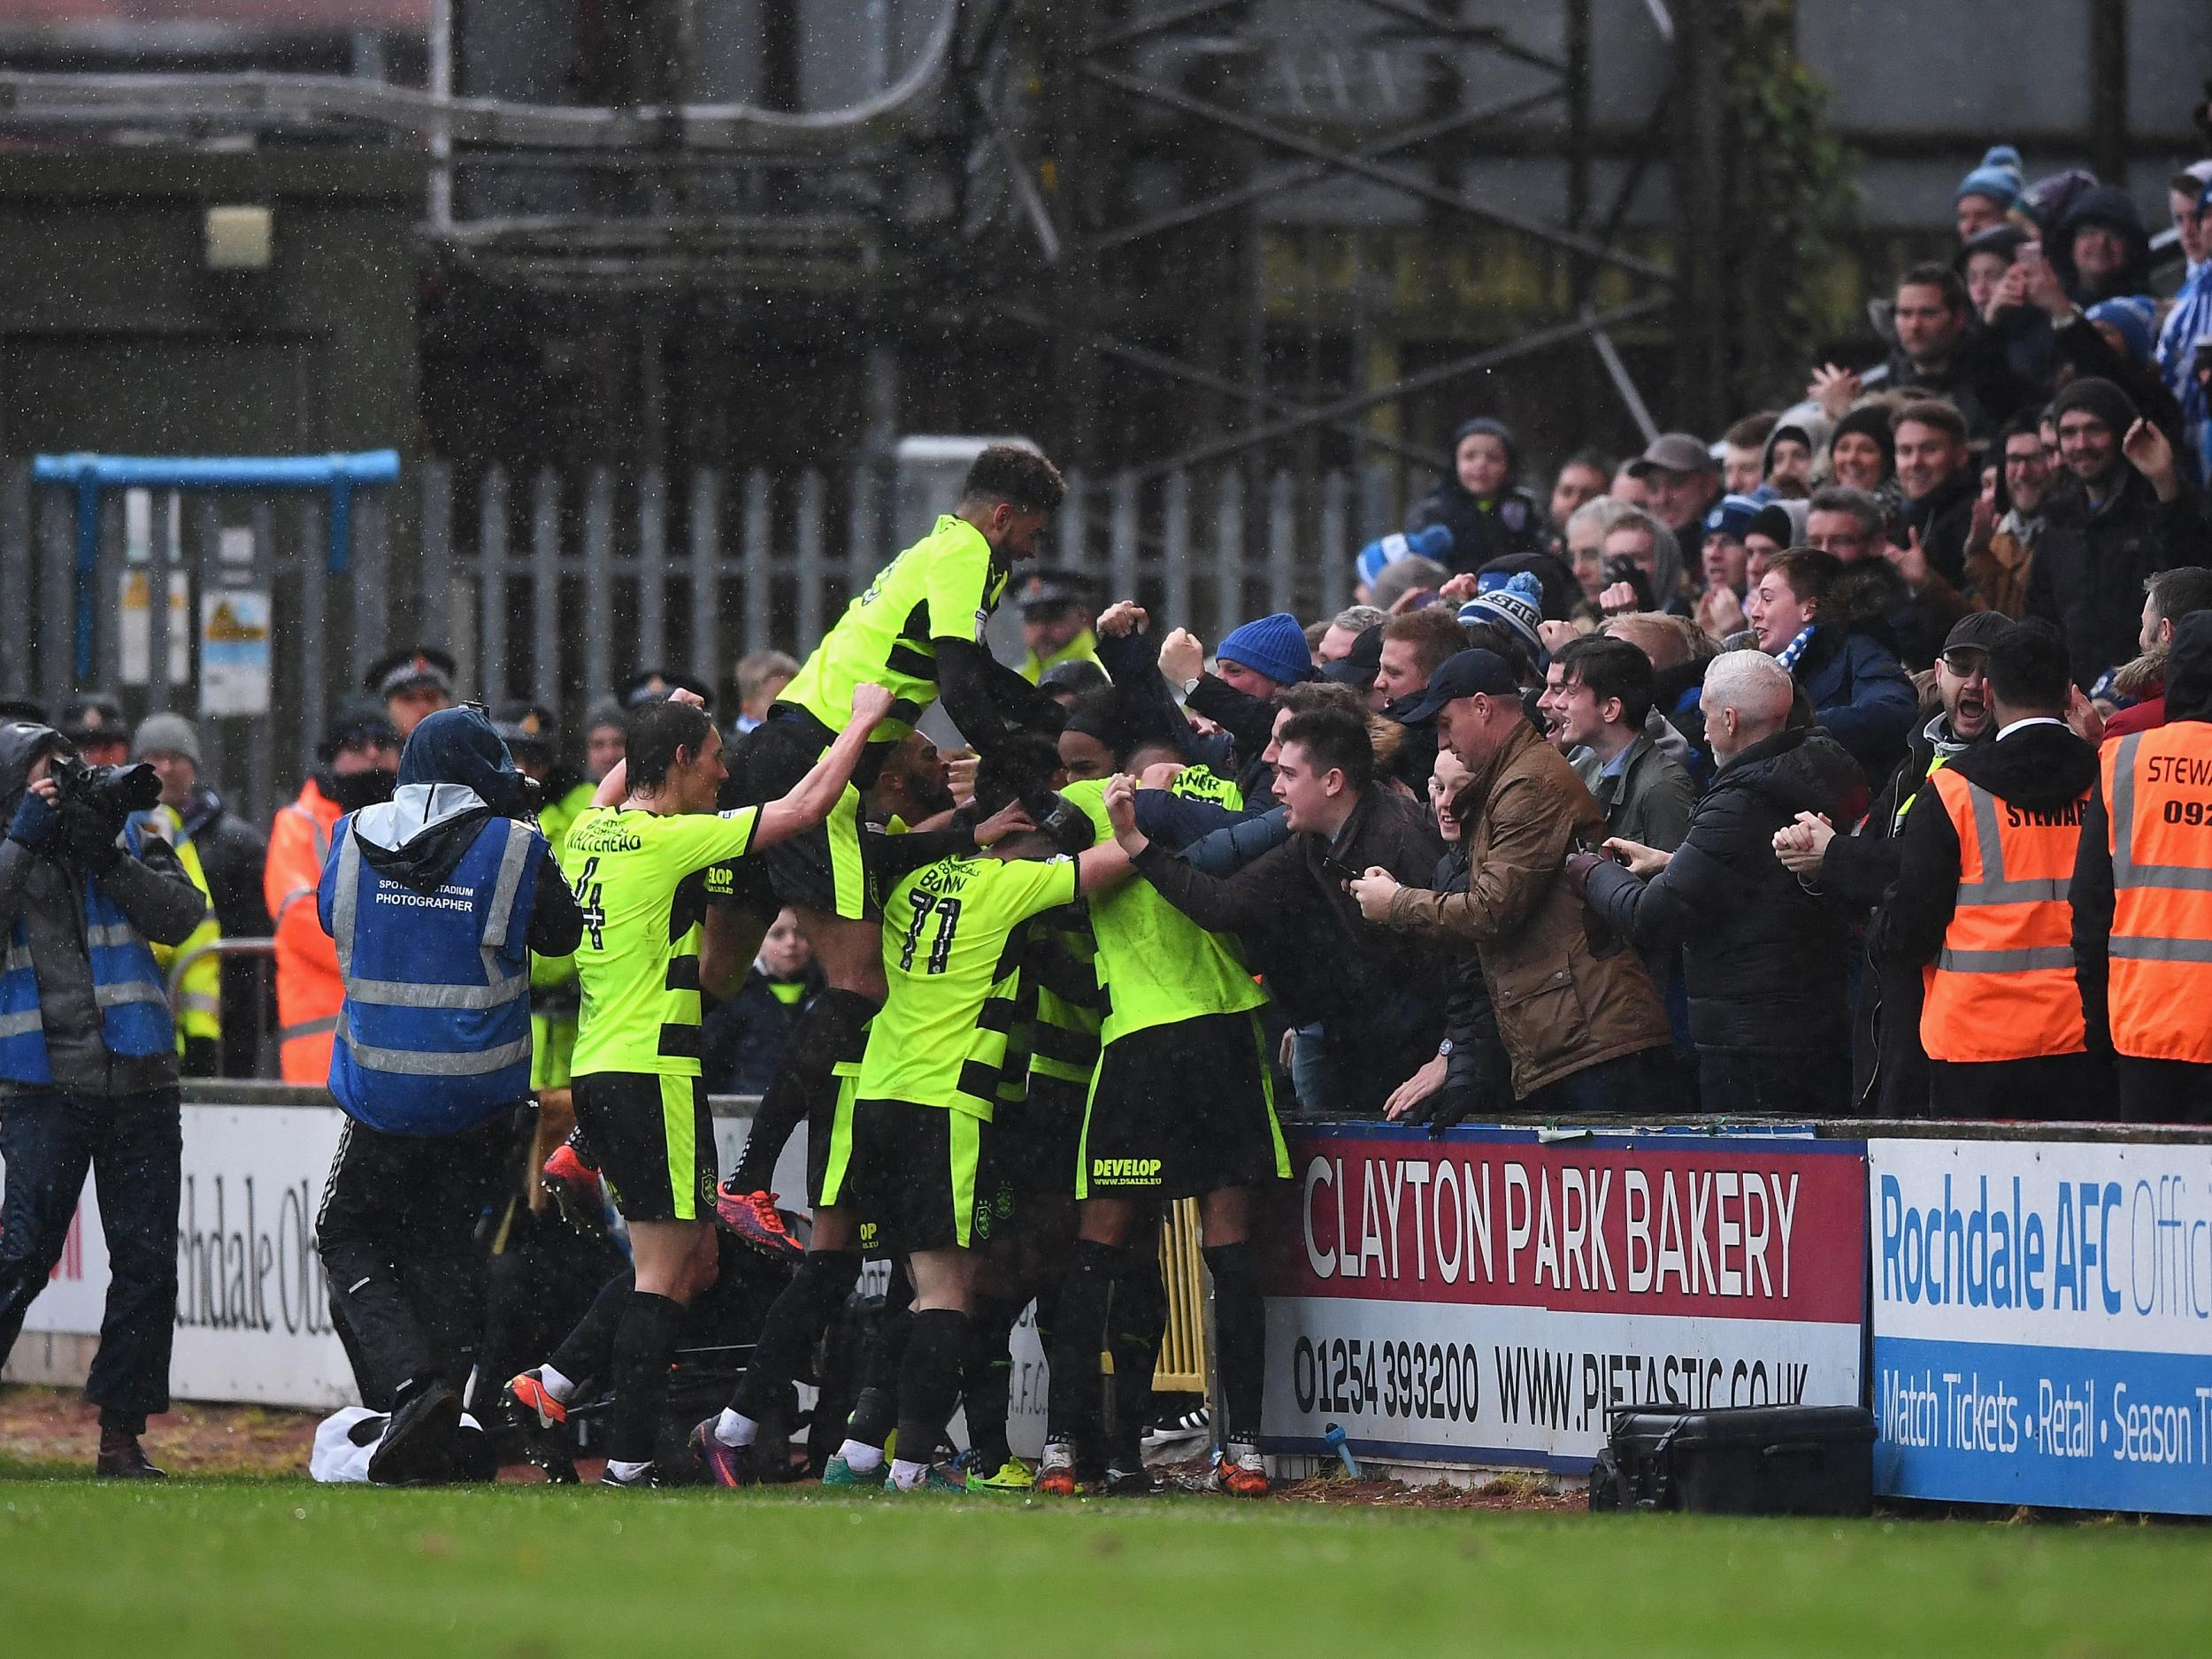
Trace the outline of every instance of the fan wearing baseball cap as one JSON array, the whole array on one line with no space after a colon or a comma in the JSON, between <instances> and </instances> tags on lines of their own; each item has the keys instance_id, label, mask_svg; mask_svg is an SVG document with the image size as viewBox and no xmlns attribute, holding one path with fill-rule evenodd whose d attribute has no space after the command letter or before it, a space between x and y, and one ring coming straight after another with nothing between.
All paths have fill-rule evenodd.
<instances>
[{"instance_id":1,"label":"fan wearing baseball cap","mask_svg":"<svg viewBox=\"0 0 2212 1659\"><path fill-rule=\"evenodd\" d=\"M1440 738L1471 773L1455 805L1471 875L1465 893L1441 893L1404 886L1384 870L1369 870L1348 886L1367 920L1416 936L1473 946L1493 996L1517 1103L1532 1110L1575 1112L1652 1108L1678 1095L1666 1014L1647 971L1632 951L1594 949L1581 900L1559 877L1569 852L1605 840L1604 816L1568 762L1528 723L1515 673L1495 652L1473 649L1443 663L1401 718L1437 720Z\"/></svg>"},{"instance_id":2,"label":"fan wearing baseball cap","mask_svg":"<svg viewBox=\"0 0 2212 1659\"><path fill-rule=\"evenodd\" d=\"M1643 483L1649 495L1648 511L1672 532L1679 543L1692 547L1700 543L1704 518L1724 493L1720 466L1704 442L1691 434L1677 432L1659 434L1625 470Z\"/></svg>"}]
</instances>

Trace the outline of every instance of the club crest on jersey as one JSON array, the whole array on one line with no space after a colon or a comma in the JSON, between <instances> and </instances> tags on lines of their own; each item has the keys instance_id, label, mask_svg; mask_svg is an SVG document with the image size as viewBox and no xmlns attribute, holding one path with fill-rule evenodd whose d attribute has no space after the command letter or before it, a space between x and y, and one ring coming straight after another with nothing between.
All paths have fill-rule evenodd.
<instances>
[{"instance_id":1,"label":"club crest on jersey","mask_svg":"<svg viewBox=\"0 0 2212 1659\"><path fill-rule=\"evenodd\" d=\"M1508 500L1500 509L1500 517L1509 529L1517 533L1524 528L1527 521L1527 508L1525 503L1518 500Z\"/></svg>"}]
</instances>

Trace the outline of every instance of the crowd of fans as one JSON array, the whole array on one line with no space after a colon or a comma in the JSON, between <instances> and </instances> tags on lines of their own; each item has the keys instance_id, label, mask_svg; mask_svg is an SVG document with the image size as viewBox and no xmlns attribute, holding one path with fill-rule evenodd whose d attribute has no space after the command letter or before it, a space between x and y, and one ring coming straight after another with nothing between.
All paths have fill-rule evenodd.
<instances>
[{"instance_id":1,"label":"crowd of fans","mask_svg":"<svg viewBox=\"0 0 2212 1659\"><path fill-rule=\"evenodd\" d=\"M1243 809L1138 798L1144 834L1183 849L1181 868L1140 867L1194 917L1244 938L1275 994L1299 1102L1310 1111L1429 1115L1700 1101L1707 1109L1922 1114L1932 1108L1919 1006L1943 933L1900 925L1893 902L1908 810L1936 772L1995 733L1996 662L2010 657L2047 677L2010 705L2064 726L2074 747L2039 760L2083 795L2099 741L2159 727L2175 626L2212 602L2206 389L2212 379L2212 160L2174 175L2169 206L2188 269L2177 298L2151 297L2148 236L2125 194L2073 173L2024 188L2016 155L2000 147L1960 184L1958 257L1904 271L1887 309L1893 349L1875 369L1816 368L1801 403L1744 417L1712 438L1669 432L1624 464L1591 450L1571 455L1540 498L1509 427L1479 417L1456 432L1455 466L1394 534L1358 556L1356 606L1307 626L1285 614L1243 624L1206 653L1186 631L1162 631L1127 603L1097 617L1098 652L1120 698L1156 664ZM1349 692L1371 726L1371 762L1344 773L1349 800L1431 801L1436 847L1371 846L1382 813L1317 820L1299 808L1272 725L1314 707L1315 682ZM2004 1096L2008 1116L2085 1105L2103 1032L2069 1087ZM1423 1053L1449 1005L1441 1052Z\"/></svg>"}]
</instances>

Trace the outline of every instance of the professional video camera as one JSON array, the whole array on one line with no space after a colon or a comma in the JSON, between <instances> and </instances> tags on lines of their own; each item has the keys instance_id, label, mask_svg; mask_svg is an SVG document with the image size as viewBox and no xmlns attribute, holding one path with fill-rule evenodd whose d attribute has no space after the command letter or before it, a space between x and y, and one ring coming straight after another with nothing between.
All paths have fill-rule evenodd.
<instances>
[{"instance_id":1,"label":"professional video camera","mask_svg":"<svg viewBox=\"0 0 2212 1659\"><path fill-rule=\"evenodd\" d=\"M158 776L150 764L90 766L73 757L56 756L50 770L65 803L73 803L102 820L111 820L119 828L132 812L150 809L160 802L162 786Z\"/></svg>"}]
</instances>

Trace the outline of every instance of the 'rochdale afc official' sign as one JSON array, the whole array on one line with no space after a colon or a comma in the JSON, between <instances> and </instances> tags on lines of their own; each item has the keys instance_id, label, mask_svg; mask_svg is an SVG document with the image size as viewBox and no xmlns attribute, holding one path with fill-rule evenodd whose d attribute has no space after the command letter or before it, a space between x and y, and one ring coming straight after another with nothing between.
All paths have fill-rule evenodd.
<instances>
[{"instance_id":1,"label":"'rochdale afc official' sign","mask_svg":"<svg viewBox=\"0 0 2212 1659\"><path fill-rule=\"evenodd\" d=\"M1696 1409L1746 1405L1860 1403L1864 1305L1863 1145L1790 1133L1600 1133L1550 1138L1528 1130L1463 1129L1433 1141L1423 1131L1363 1123L1290 1133L1296 1215L1274 1255L1268 1318L1266 1447L1279 1452L1322 1452L1330 1424L1340 1425L1356 1453L1383 1462L1531 1465L1564 1471L1585 1469L1603 1443L1610 1409L1640 1402Z\"/></svg>"},{"instance_id":2,"label":"'rochdale afc official' sign","mask_svg":"<svg viewBox=\"0 0 2212 1659\"><path fill-rule=\"evenodd\" d=\"M1877 1491L1919 1498L2212 1515L2212 1145L2104 1142L1876 1140L1869 1147Z\"/></svg>"}]
</instances>

